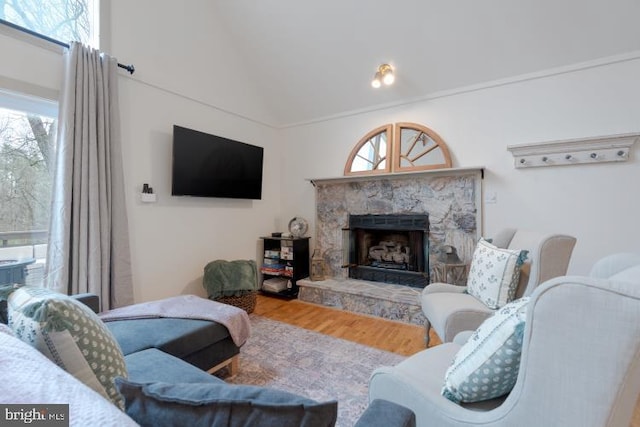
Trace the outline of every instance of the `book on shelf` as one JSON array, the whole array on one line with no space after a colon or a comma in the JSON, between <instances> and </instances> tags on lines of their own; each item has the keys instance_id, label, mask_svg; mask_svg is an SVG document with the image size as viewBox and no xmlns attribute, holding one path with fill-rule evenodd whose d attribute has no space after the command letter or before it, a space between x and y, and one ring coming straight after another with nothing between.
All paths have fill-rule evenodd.
<instances>
[{"instance_id":1,"label":"book on shelf","mask_svg":"<svg viewBox=\"0 0 640 427\"><path fill-rule=\"evenodd\" d=\"M267 258L276 259L280 258L280 251L270 250L265 250L264 253L264 257Z\"/></svg>"},{"instance_id":2,"label":"book on shelf","mask_svg":"<svg viewBox=\"0 0 640 427\"><path fill-rule=\"evenodd\" d=\"M273 292L277 293L283 291L289 287L288 282L290 281L287 279L282 277L273 278L264 280L262 285L262 289L269 292Z\"/></svg>"},{"instance_id":3,"label":"book on shelf","mask_svg":"<svg viewBox=\"0 0 640 427\"><path fill-rule=\"evenodd\" d=\"M264 273L268 274L277 275L283 274L285 273L285 269L283 265L270 265L268 266L264 266L261 268L261 272Z\"/></svg>"},{"instance_id":4,"label":"book on shelf","mask_svg":"<svg viewBox=\"0 0 640 427\"><path fill-rule=\"evenodd\" d=\"M293 266L288 265L284 267L284 275L291 277L293 276Z\"/></svg>"},{"instance_id":5,"label":"book on shelf","mask_svg":"<svg viewBox=\"0 0 640 427\"><path fill-rule=\"evenodd\" d=\"M293 252L292 247L282 247L281 253L280 255L281 259L289 260L293 260Z\"/></svg>"}]
</instances>

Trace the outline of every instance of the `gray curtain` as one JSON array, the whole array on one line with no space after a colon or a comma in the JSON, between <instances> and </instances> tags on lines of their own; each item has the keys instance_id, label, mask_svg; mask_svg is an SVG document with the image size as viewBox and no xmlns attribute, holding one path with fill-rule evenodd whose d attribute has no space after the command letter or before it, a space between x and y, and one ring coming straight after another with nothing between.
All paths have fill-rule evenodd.
<instances>
[{"instance_id":1,"label":"gray curtain","mask_svg":"<svg viewBox=\"0 0 640 427\"><path fill-rule=\"evenodd\" d=\"M53 189L52 206L45 286L69 294L88 292L99 294L103 310L133 303L128 226L125 203L118 103L117 61L106 54L73 42L65 56L65 73L59 114L58 143Z\"/></svg>"}]
</instances>

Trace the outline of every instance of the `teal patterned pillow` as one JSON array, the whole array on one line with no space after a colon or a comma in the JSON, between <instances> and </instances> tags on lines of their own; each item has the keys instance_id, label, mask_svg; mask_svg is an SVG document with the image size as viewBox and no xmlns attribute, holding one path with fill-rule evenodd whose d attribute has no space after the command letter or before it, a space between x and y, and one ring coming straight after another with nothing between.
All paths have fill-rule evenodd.
<instances>
[{"instance_id":1,"label":"teal patterned pillow","mask_svg":"<svg viewBox=\"0 0 640 427\"><path fill-rule=\"evenodd\" d=\"M524 327L529 297L525 297L508 304L499 310L491 317L484 321L464 345L459 350L445 375L445 381L442 391L442 395L456 403L482 401L498 397L510 392L516 381L519 369Z\"/></svg>"},{"instance_id":2,"label":"teal patterned pillow","mask_svg":"<svg viewBox=\"0 0 640 427\"><path fill-rule=\"evenodd\" d=\"M514 299L519 281L521 267L528 254L527 250L515 250L499 248L481 238L478 243L473 255L467 281L467 292L481 301L488 307L492 309L498 309Z\"/></svg>"},{"instance_id":3,"label":"teal patterned pillow","mask_svg":"<svg viewBox=\"0 0 640 427\"><path fill-rule=\"evenodd\" d=\"M115 377L128 377L123 354L116 340L96 314L83 304L65 295L42 288L24 286L14 291L8 298L8 308L9 324L17 337L30 344L59 366L122 409L125 403L117 390L113 381Z\"/></svg>"}]
</instances>

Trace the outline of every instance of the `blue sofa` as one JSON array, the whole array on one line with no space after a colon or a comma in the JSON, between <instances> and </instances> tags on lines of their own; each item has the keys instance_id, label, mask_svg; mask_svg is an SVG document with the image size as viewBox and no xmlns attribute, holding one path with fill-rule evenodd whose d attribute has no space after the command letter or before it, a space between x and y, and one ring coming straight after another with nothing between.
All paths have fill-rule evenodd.
<instances>
[{"instance_id":1,"label":"blue sofa","mask_svg":"<svg viewBox=\"0 0 640 427\"><path fill-rule=\"evenodd\" d=\"M104 322L116 338L127 361L127 369L135 371L148 371L148 363L144 362L145 358L155 353L155 360L166 358L171 361L178 359L188 363L204 371L213 372L227 365L231 366L233 361L237 360L240 349L234 343L226 327L218 323L206 320L165 318L149 318L145 319L123 320ZM80 294L73 296L98 314L99 308L99 296L92 294ZM143 367L138 366L138 361L142 361Z\"/></svg>"},{"instance_id":2,"label":"blue sofa","mask_svg":"<svg viewBox=\"0 0 640 427\"><path fill-rule=\"evenodd\" d=\"M283 391L261 387L231 385L207 372L214 365L219 366L238 356L239 348L233 344L225 327L214 322L189 319L138 319L105 322L122 348L128 373L128 379L116 379L121 392L125 397L125 413L136 423L142 425L165 426L183 425L232 426L333 426L337 412L337 402L318 402ZM390 426L407 427L415 426L415 417L412 411L386 400L377 400L371 402L357 423L358 427ZM99 305L98 297L91 294L73 296L97 313ZM0 306L0 320L6 323L6 304ZM75 398L69 397L73 413ZM53 363L44 370L57 368ZM10 394L3 399L9 403L11 399Z\"/></svg>"}]
</instances>

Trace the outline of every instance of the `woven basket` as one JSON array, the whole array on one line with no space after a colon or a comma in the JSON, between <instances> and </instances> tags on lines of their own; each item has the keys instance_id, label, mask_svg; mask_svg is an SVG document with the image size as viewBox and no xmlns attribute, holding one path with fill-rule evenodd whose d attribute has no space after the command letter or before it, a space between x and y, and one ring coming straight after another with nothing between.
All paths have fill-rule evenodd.
<instances>
[{"instance_id":1,"label":"woven basket","mask_svg":"<svg viewBox=\"0 0 640 427\"><path fill-rule=\"evenodd\" d=\"M234 306L240 308L244 310L249 314L253 312L255 308L257 299L257 291L251 291L241 296L224 296L213 299L218 302L223 303Z\"/></svg>"}]
</instances>

